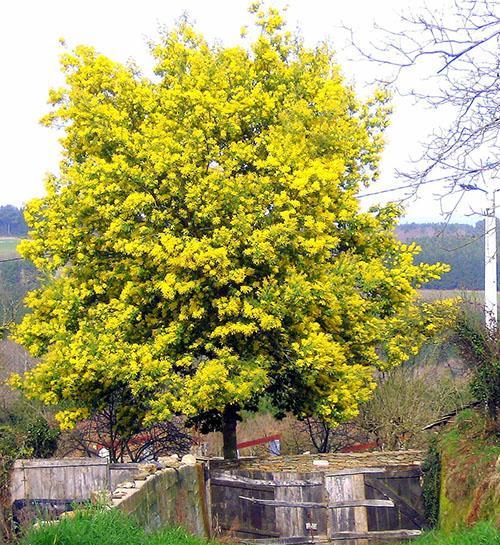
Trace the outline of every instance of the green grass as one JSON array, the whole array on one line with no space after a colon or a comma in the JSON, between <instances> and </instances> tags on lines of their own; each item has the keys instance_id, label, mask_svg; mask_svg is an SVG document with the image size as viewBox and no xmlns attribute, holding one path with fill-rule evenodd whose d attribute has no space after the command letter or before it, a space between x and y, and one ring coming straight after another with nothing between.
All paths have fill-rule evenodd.
<instances>
[{"instance_id":1,"label":"green grass","mask_svg":"<svg viewBox=\"0 0 500 545\"><path fill-rule=\"evenodd\" d=\"M11 257L18 255L16 248L19 243L21 239L17 238L0 238L0 258L4 258Z\"/></svg>"},{"instance_id":2,"label":"green grass","mask_svg":"<svg viewBox=\"0 0 500 545\"><path fill-rule=\"evenodd\" d=\"M147 533L131 519L115 509L105 510L93 508L77 510L74 517L65 517L59 523L51 524L46 524L37 529L33 529L21 540L19 545L208 545L207 541L189 534L181 528L171 528L153 533Z\"/></svg>"},{"instance_id":3,"label":"green grass","mask_svg":"<svg viewBox=\"0 0 500 545\"><path fill-rule=\"evenodd\" d=\"M433 531L421 536L417 539L410 542L406 542L406 545L496 545L500 545L500 531L494 527L492 523L484 522L480 522L472 528L461 529L448 534L443 531Z\"/></svg>"},{"instance_id":4,"label":"green grass","mask_svg":"<svg viewBox=\"0 0 500 545\"><path fill-rule=\"evenodd\" d=\"M49 524L32 530L21 541L19 545L210 545L207 541L189 534L184 530L179 528L172 528L148 534L134 523L132 519L127 517L117 510L94 510L78 510L74 518L64 518L57 524ZM432 531L411 542L412 545L500 545L500 533L491 523L481 522L472 528L462 529L449 533L441 531Z\"/></svg>"}]
</instances>

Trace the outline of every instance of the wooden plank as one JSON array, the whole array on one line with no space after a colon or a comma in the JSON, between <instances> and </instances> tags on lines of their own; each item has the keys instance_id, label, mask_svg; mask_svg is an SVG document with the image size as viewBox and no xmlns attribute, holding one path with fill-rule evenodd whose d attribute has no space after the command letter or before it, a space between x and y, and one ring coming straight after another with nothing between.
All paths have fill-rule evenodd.
<instances>
[{"instance_id":1,"label":"wooden plank","mask_svg":"<svg viewBox=\"0 0 500 545\"><path fill-rule=\"evenodd\" d=\"M358 500L350 500L340 501L333 504L329 504L328 508L332 509L350 507L394 507L394 504L392 500L368 499L362 499Z\"/></svg>"},{"instance_id":2,"label":"wooden plank","mask_svg":"<svg viewBox=\"0 0 500 545\"><path fill-rule=\"evenodd\" d=\"M325 509L328 508L328 505L324 503L308 502L295 501L273 500L260 499L247 497L243 496L239 496L240 499L251 503L265 505L275 507L300 508L321 508Z\"/></svg>"},{"instance_id":3,"label":"wooden plank","mask_svg":"<svg viewBox=\"0 0 500 545\"><path fill-rule=\"evenodd\" d=\"M214 474L211 478L213 484L224 486L229 486L232 484L245 484L254 486L277 487L297 487L322 486L322 481L287 480L283 481L275 480L254 479L230 474Z\"/></svg>"},{"instance_id":4,"label":"wooden plank","mask_svg":"<svg viewBox=\"0 0 500 545\"><path fill-rule=\"evenodd\" d=\"M304 490L315 490L315 487L306 488L300 485L293 487L278 487L275 489L274 500L280 502L281 506L276 506L275 510L276 522L276 526L281 538L306 536L306 524L309 512L304 509L294 509L287 506L288 503L315 503L309 501L307 495L304 497ZM301 473L291 472L281 472L273 474L273 478L281 482L300 482L305 480L301 478Z\"/></svg>"},{"instance_id":5,"label":"wooden plank","mask_svg":"<svg viewBox=\"0 0 500 545\"><path fill-rule=\"evenodd\" d=\"M338 501L334 503L316 502L294 502L278 500L270 500L239 496L239 499L252 503L278 507L300 508L325 509L332 509L352 507L394 507L393 500L370 499L352 500Z\"/></svg>"},{"instance_id":6,"label":"wooden plank","mask_svg":"<svg viewBox=\"0 0 500 545\"><path fill-rule=\"evenodd\" d=\"M227 498L225 505L217 507L222 511L221 516L222 519L227 518L227 512L234 513L231 524L227 519L226 525L232 525L233 529L238 533L247 534L258 532L263 536L271 536L277 534L275 518L275 509L274 507L256 503L250 505L238 498L244 489L247 493L247 495L256 499L265 499L270 500L274 499L275 487L258 487L247 484L239 484L234 486L217 486L212 489L217 490L224 491ZM248 479L261 480L269 480L267 474L259 471L254 471L248 472L244 471L241 476Z\"/></svg>"},{"instance_id":7,"label":"wooden plank","mask_svg":"<svg viewBox=\"0 0 500 545\"><path fill-rule=\"evenodd\" d=\"M211 479L211 483L212 487L227 488L237 489L244 490L249 490L273 492L277 488L272 486L266 485L256 485L248 484L243 482L223 481L216 479Z\"/></svg>"},{"instance_id":8,"label":"wooden plank","mask_svg":"<svg viewBox=\"0 0 500 545\"><path fill-rule=\"evenodd\" d=\"M75 459L59 460L37 459L33 460L18 460L12 472L12 499L53 500L65 500L69 498L76 501L89 499L91 492L96 490L107 489L109 481L108 476L108 466L106 460Z\"/></svg>"},{"instance_id":9,"label":"wooden plank","mask_svg":"<svg viewBox=\"0 0 500 545\"><path fill-rule=\"evenodd\" d=\"M317 544L321 543L328 544L330 543L328 539L324 536L315 536L312 543L310 536L292 536L290 537L283 537L275 539L256 539L248 540L244 539L236 540L242 543L246 543L254 545L307 545L305 544L311 545L311 543Z\"/></svg>"},{"instance_id":10,"label":"wooden plank","mask_svg":"<svg viewBox=\"0 0 500 545\"><path fill-rule=\"evenodd\" d=\"M408 504L392 487L380 480L373 479L366 477L365 480L366 485L374 488L393 501L395 505L401 512L407 516L420 528L425 527L426 523L425 517Z\"/></svg>"},{"instance_id":11,"label":"wooden plank","mask_svg":"<svg viewBox=\"0 0 500 545\"><path fill-rule=\"evenodd\" d=\"M359 507L354 507L355 532L368 532L368 523L366 506L361 506ZM365 493L364 474L356 474L351 477L353 486L352 495L352 499L357 500L366 500ZM356 541L356 545L369 545L366 540L361 539Z\"/></svg>"},{"instance_id":12,"label":"wooden plank","mask_svg":"<svg viewBox=\"0 0 500 545\"><path fill-rule=\"evenodd\" d=\"M330 477L347 475L368 474L371 476L379 476L389 478L399 478L418 477L422 475L422 471L421 466L414 466L399 468L401 467L369 467L351 468L343 470L339 470L333 473L325 473L325 477Z\"/></svg>"},{"instance_id":13,"label":"wooden plank","mask_svg":"<svg viewBox=\"0 0 500 545\"><path fill-rule=\"evenodd\" d=\"M328 495L328 501L332 503L353 497L352 488L352 475L347 475L343 476L336 476L325 478L325 485ZM353 531L355 526L354 513L352 508L329 510L328 515L328 527L327 532L328 536L337 531Z\"/></svg>"},{"instance_id":14,"label":"wooden plank","mask_svg":"<svg viewBox=\"0 0 500 545\"><path fill-rule=\"evenodd\" d=\"M263 531L256 529L240 528L236 531L234 528L223 526L225 525L219 525L217 529L231 533L235 532L238 534L247 534L251 535L268 537L273 538L279 538L279 533L266 530L267 531Z\"/></svg>"},{"instance_id":15,"label":"wooden plank","mask_svg":"<svg viewBox=\"0 0 500 545\"><path fill-rule=\"evenodd\" d=\"M364 482L364 473L357 473L341 475L335 475L325 478L325 485L328 496L328 503L333 505L340 502L356 500L366 500ZM327 534L329 539L333 540L333 535L339 532L364 532L368 530L366 507L362 506L330 509L328 512L328 523ZM367 545L367 542L363 540L359 541L347 540L348 545Z\"/></svg>"},{"instance_id":16,"label":"wooden plank","mask_svg":"<svg viewBox=\"0 0 500 545\"><path fill-rule=\"evenodd\" d=\"M302 510L304 517L304 523L312 526L309 527L305 526L306 534L309 538L313 537L316 542L320 535L326 537L327 531L327 523L329 510L317 509L312 509L310 510ZM310 487L302 488L303 500L306 501L319 503L326 502L325 490L324 485L320 487ZM319 476L314 473L302 473L302 478L307 479L316 478Z\"/></svg>"},{"instance_id":17,"label":"wooden plank","mask_svg":"<svg viewBox=\"0 0 500 545\"><path fill-rule=\"evenodd\" d=\"M69 458L65 459L19 459L15 461L13 468L15 469L19 468L30 469L46 469L62 467L75 467L80 468L83 466L104 466L108 463L106 459L80 458Z\"/></svg>"},{"instance_id":18,"label":"wooden plank","mask_svg":"<svg viewBox=\"0 0 500 545\"><path fill-rule=\"evenodd\" d=\"M395 539L399 540L403 539L416 537L422 534L422 530L388 530L390 531L360 532L337 532L329 536L333 539L338 540L364 539L369 540L390 540Z\"/></svg>"},{"instance_id":19,"label":"wooden plank","mask_svg":"<svg viewBox=\"0 0 500 545\"><path fill-rule=\"evenodd\" d=\"M333 473L326 473L324 477L330 477L345 476L361 474L381 473L385 473L386 468L382 467L357 467L355 468L351 468L337 471Z\"/></svg>"}]
</instances>

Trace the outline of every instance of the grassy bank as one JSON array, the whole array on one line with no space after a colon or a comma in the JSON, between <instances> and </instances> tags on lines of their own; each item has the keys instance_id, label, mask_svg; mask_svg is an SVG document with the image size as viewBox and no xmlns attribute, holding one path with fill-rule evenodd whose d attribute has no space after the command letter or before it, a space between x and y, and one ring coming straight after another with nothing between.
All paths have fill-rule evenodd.
<instances>
[{"instance_id":1,"label":"grassy bank","mask_svg":"<svg viewBox=\"0 0 500 545\"><path fill-rule=\"evenodd\" d=\"M500 531L497 530L492 523L486 522L482 522L471 528L457 530L451 533L447 533L443 531L432 531L411 542L411 545L500 545ZM405 545L410 545L407 541Z\"/></svg>"},{"instance_id":2,"label":"grassy bank","mask_svg":"<svg viewBox=\"0 0 500 545\"><path fill-rule=\"evenodd\" d=\"M455 421L439 440L442 462L439 527L446 531L451 531L465 524L470 525L482 520L492 520L500 528L500 443L498 433L479 411L467 410L458 414Z\"/></svg>"},{"instance_id":3,"label":"grassy bank","mask_svg":"<svg viewBox=\"0 0 500 545\"><path fill-rule=\"evenodd\" d=\"M156 545L207 545L207 541L189 534L181 528L171 528L150 534L147 533L135 523L132 519L113 509L114 510L85 510L77 511L73 517L65 517L57 524L47 524L39 528L31 530L21 541L19 545Z\"/></svg>"}]
</instances>

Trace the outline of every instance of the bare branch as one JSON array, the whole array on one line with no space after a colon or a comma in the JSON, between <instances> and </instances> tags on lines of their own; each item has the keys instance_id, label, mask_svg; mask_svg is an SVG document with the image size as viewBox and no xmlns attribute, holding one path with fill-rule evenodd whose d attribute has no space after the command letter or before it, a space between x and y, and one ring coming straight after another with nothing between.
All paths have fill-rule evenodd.
<instances>
[{"instance_id":1,"label":"bare branch","mask_svg":"<svg viewBox=\"0 0 500 545\"><path fill-rule=\"evenodd\" d=\"M415 191L425 183L440 181L444 191L438 198L473 189L484 189L493 183L499 184L500 158L499 142L500 126L500 2L496 0L454 0L440 13L433 7L427 7L417 14L405 14L400 17L400 25L396 30L375 26L377 39L365 45L358 43L351 29L347 29L354 49L361 58L379 64L381 76L375 83L389 87L403 97L410 97L433 108L445 109L453 115L447 126L434 129L424 144L422 156L412 160L413 169L397 171L396 175ZM422 78L422 70L428 75Z\"/></svg>"}]
</instances>

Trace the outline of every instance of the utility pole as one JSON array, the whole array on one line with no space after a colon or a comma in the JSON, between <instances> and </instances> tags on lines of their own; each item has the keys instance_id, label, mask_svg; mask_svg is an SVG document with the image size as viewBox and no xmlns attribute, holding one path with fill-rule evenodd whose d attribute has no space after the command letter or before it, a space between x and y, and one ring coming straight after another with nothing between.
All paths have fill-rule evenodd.
<instances>
[{"instance_id":1,"label":"utility pole","mask_svg":"<svg viewBox=\"0 0 500 545\"><path fill-rule=\"evenodd\" d=\"M487 192L487 196L488 202L485 215L485 289L484 293L485 299L485 320L487 328L492 332L496 331L498 314L497 305L497 252L496 223L495 190L492 186Z\"/></svg>"}]
</instances>

